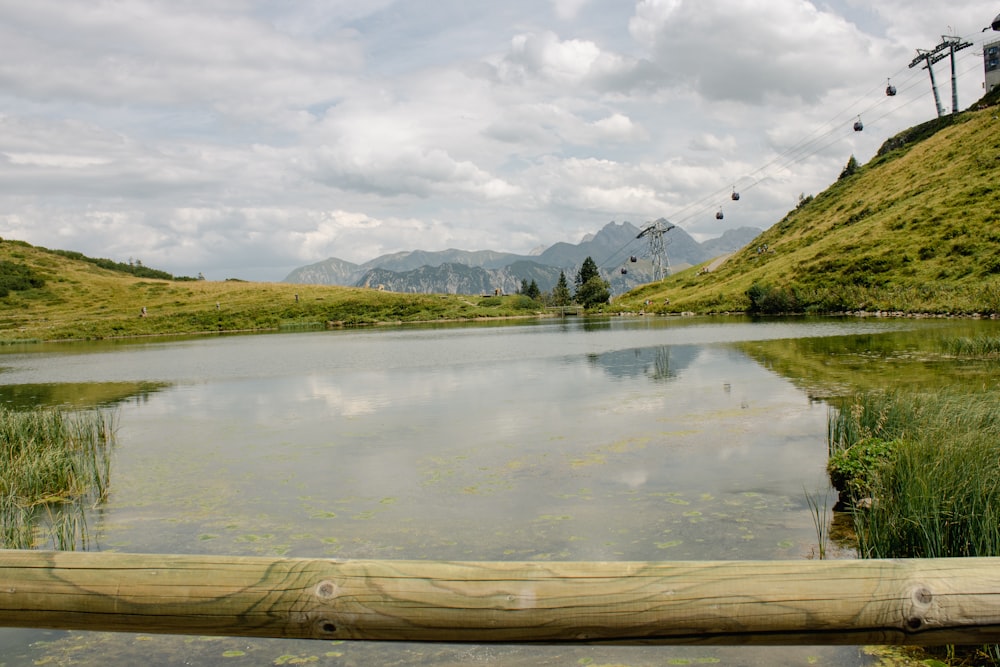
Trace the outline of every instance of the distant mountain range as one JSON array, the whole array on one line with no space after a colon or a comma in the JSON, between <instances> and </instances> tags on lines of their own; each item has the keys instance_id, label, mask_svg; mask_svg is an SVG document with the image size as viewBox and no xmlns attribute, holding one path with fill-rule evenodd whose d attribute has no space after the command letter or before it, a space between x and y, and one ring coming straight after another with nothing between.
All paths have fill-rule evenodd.
<instances>
[{"instance_id":1,"label":"distant mountain range","mask_svg":"<svg viewBox=\"0 0 1000 667\"><path fill-rule=\"evenodd\" d=\"M616 295L653 280L653 267L647 243L637 237L641 230L629 222L611 222L595 234L587 236L578 244L559 242L531 256L486 250L468 251L452 249L441 251L412 251L387 254L361 264L333 258L295 269L285 278L283 282L383 288L393 292L417 293L491 294L498 289L505 293L514 293L520 288L522 280L535 281L541 291L550 291L556 285L560 272L564 272L571 286L580 266L586 257L594 258ZM699 243L679 227L674 227L665 237L668 263L672 270L679 270L743 248L763 231L757 228L743 227L725 232L722 236Z\"/></svg>"}]
</instances>

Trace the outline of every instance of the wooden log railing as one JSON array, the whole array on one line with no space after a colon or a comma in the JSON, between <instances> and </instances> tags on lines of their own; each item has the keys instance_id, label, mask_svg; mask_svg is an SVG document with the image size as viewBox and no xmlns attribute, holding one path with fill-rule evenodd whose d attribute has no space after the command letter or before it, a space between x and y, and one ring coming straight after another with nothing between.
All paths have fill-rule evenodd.
<instances>
[{"instance_id":1,"label":"wooden log railing","mask_svg":"<svg viewBox=\"0 0 1000 667\"><path fill-rule=\"evenodd\" d=\"M467 642L608 642L642 644L1000 644L1000 559L969 559L638 562L452 562L347 560L0 550L0 626L266 637Z\"/></svg>"}]
</instances>

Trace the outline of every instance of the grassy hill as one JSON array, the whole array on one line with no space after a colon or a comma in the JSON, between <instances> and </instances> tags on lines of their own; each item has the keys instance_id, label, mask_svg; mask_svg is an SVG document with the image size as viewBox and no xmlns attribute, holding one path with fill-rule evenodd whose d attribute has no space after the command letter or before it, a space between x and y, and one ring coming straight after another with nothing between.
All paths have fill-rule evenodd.
<instances>
[{"instance_id":1,"label":"grassy hill","mask_svg":"<svg viewBox=\"0 0 1000 667\"><path fill-rule=\"evenodd\" d=\"M400 294L367 289L330 286L174 279L164 272L85 257L76 252L54 251L11 240L0 240L0 343L34 340L98 339L111 337L232 331L287 329L387 322L435 321L525 315L541 310L539 304L518 296L484 300L466 295L428 295Z\"/></svg>"},{"instance_id":2,"label":"grassy hill","mask_svg":"<svg viewBox=\"0 0 1000 667\"><path fill-rule=\"evenodd\" d=\"M995 107L937 119L891 138L867 165L845 170L841 178L819 196L804 199L797 208L710 274L700 265L631 292L614 301L618 309L654 312L722 312L729 311L774 312L817 312L870 311L950 313L1000 313L1000 121Z\"/></svg>"}]
</instances>

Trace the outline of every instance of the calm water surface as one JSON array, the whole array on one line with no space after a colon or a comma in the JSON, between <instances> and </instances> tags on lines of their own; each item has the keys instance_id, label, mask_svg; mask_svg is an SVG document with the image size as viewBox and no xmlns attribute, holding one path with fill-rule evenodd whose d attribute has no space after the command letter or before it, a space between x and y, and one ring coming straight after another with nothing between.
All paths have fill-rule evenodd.
<instances>
[{"instance_id":1,"label":"calm water surface","mask_svg":"<svg viewBox=\"0 0 1000 667\"><path fill-rule=\"evenodd\" d=\"M997 331L996 322L962 323L903 320L744 321L700 319L570 320L509 325L452 326L224 337L169 341L32 346L0 353L0 400L10 404L115 405L119 425L110 499L88 517L88 546L91 550L352 558L546 560L798 559L815 555L817 537L805 494L833 503L825 475L827 404L821 400L878 364L888 364L950 331ZM458 665L871 664L860 648L618 647L469 646L328 642L6 630L0 630L0 665L197 664ZM834 385L783 368L799 358L840 365Z\"/></svg>"}]
</instances>

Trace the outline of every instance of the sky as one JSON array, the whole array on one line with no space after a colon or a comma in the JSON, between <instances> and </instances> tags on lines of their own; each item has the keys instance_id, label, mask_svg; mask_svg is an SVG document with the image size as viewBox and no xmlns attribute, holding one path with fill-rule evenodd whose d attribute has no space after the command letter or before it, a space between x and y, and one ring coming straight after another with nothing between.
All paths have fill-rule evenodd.
<instances>
[{"instance_id":1,"label":"sky","mask_svg":"<svg viewBox=\"0 0 1000 667\"><path fill-rule=\"evenodd\" d=\"M834 182L852 154L863 164L896 132L937 116L928 71L910 62L950 34L973 44L954 55L960 110L983 95L982 43L1000 39L1000 33L982 31L1000 11L1000 3L965 0L504 0L87 0L0 0L0 237L122 261L133 260L178 275L280 282L292 269L333 257L360 263L392 251L457 249L527 253L560 241L577 242L612 221L643 225L662 216L702 241L741 226L771 227L805 195L817 194ZM933 65L942 105L952 111L950 60ZM899 94L884 95L889 79Z\"/></svg>"}]
</instances>

